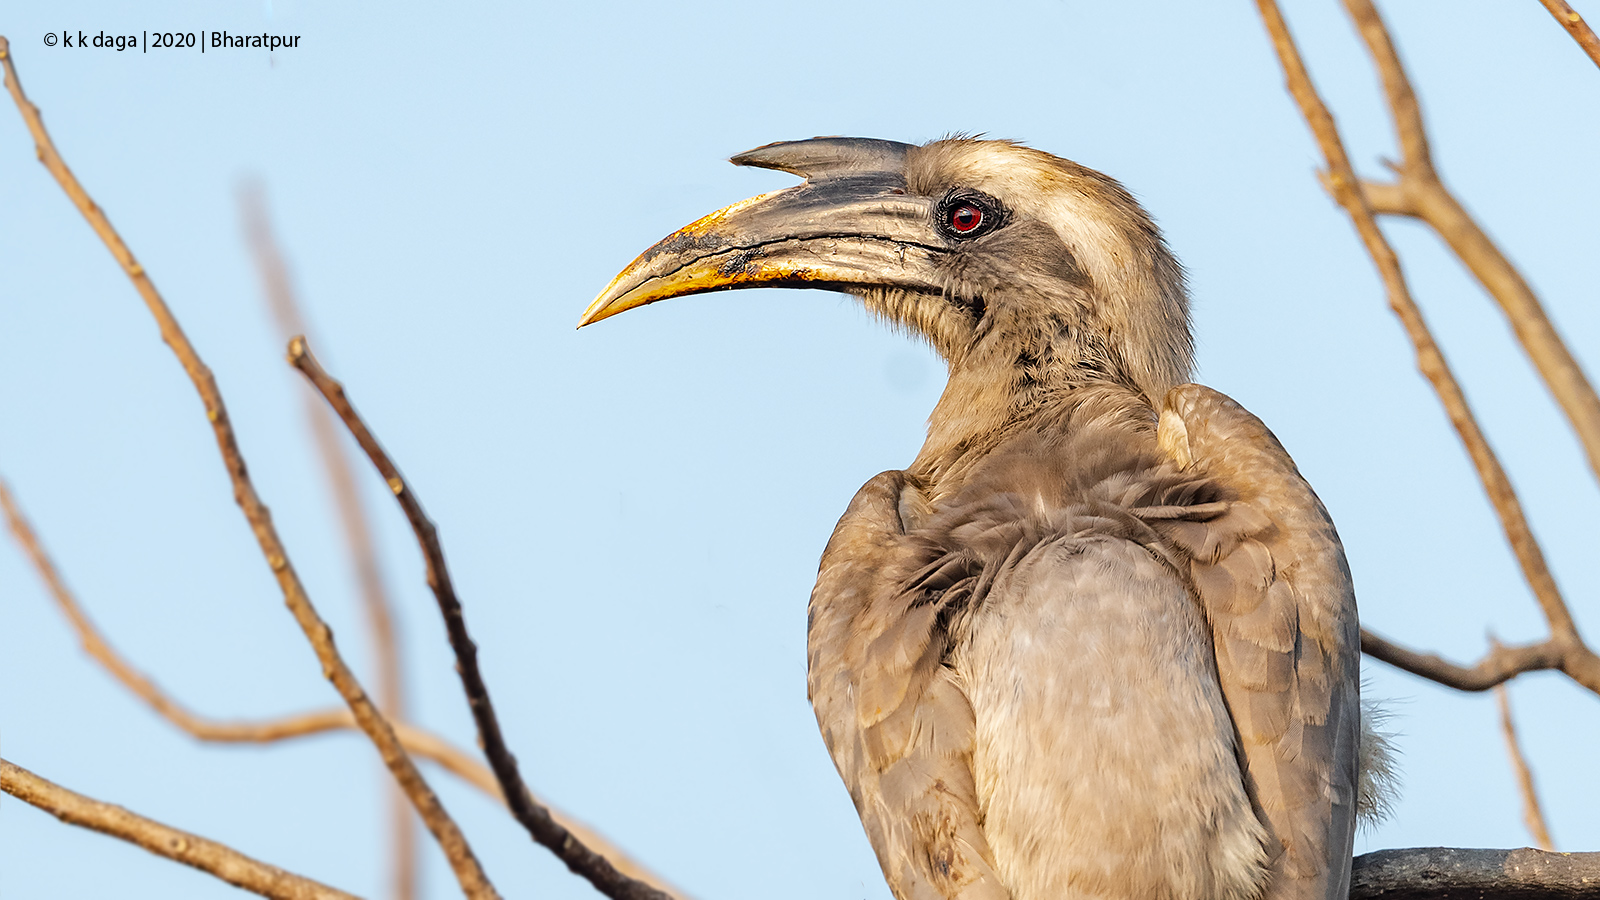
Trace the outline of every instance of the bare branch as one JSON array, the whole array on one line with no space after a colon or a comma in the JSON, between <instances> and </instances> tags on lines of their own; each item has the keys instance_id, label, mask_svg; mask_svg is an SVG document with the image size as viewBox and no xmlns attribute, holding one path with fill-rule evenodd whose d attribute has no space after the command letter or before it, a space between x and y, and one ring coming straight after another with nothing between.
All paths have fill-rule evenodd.
<instances>
[{"instance_id":1,"label":"bare branch","mask_svg":"<svg viewBox=\"0 0 1600 900\"><path fill-rule=\"evenodd\" d=\"M1458 690L1476 692L1488 690L1524 672L1563 668L1562 648L1551 641L1515 646L1494 645L1481 661L1470 667L1461 666L1435 655L1419 653L1397 645L1365 629L1361 630L1361 646L1363 653L1418 676Z\"/></svg>"},{"instance_id":2,"label":"bare branch","mask_svg":"<svg viewBox=\"0 0 1600 900\"><path fill-rule=\"evenodd\" d=\"M68 587L2 479L0 482L0 505L11 533L42 579L76 633L86 653L164 719L199 740L220 743L271 743L339 730L359 730L349 709L332 708L273 719L244 721L220 721L198 715L173 698L130 663L101 634ZM396 733L409 753L438 764L498 800L502 800L497 783L488 769L473 759L469 753L428 732L401 722L395 724Z\"/></svg>"},{"instance_id":3,"label":"bare branch","mask_svg":"<svg viewBox=\"0 0 1600 900\"><path fill-rule=\"evenodd\" d=\"M1524 575L1536 595L1552 630L1551 642L1560 650L1562 671L1592 691L1600 695L1600 658L1584 646L1525 517L1519 500L1503 468L1484 435L1458 383L1410 293L1398 258L1380 229L1353 170L1332 115L1318 95L1275 0L1258 0L1258 6L1286 75L1288 87L1314 135L1329 166L1325 180L1335 200L1345 209L1378 269L1392 307L1413 345L1418 367L1433 388L1476 469ZM1426 155L1426 137L1418 129L1402 126L1402 144ZM1414 111L1416 99L1396 98L1396 109ZM1420 127L1420 116L1401 119ZM1346 0L1359 6L1364 0Z\"/></svg>"},{"instance_id":4,"label":"bare branch","mask_svg":"<svg viewBox=\"0 0 1600 900\"><path fill-rule=\"evenodd\" d=\"M372 529L358 492L353 467L339 440L336 420L310 389L304 392L306 414L345 533L347 546L356 571L373 639L378 672L378 701L381 709L393 717L405 718L405 704L393 610L372 537ZM248 240L283 342L308 331L280 248L275 238L258 186L241 191L240 204Z\"/></svg>"},{"instance_id":5,"label":"bare branch","mask_svg":"<svg viewBox=\"0 0 1600 900\"><path fill-rule=\"evenodd\" d=\"M671 900L670 895L646 882L624 875L607 858L588 847L533 800L520 775L516 759L507 746L476 659L477 649L468 632L459 600L455 594L435 525L429 520L415 494L347 398L343 386L325 372L312 355L303 336L290 341L287 359L317 388L361 446L398 501L412 527L426 561L427 580L436 597L458 663L457 668L485 753L514 815L536 841L558 856L573 872L589 880L599 892L615 900Z\"/></svg>"},{"instance_id":6,"label":"bare branch","mask_svg":"<svg viewBox=\"0 0 1600 900\"><path fill-rule=\"evenodd\" d=\"M195 868L252 893L280 900L355 900L354 896L239 853L228 846L164 825L116 806L75 793L10 762L0 758L0 790L49 813L64 822L89 829L132 843L157 855Z\"/></svg>"},{"instance_id":7,"label":"bare branch","mask_svg":"<svg viewBox=\"0 0 1600 900\"><path fill-rule=\"evenodd\" d=\"M393 722L407 719L402 669L391 601L378 560L365 508L359 496L351 462L339 440L335 419L310 390L300 386L305 412L344 531L347 550L355 568L374 653L378 706ZM307 330L281 248L274 236L259 185L252 185L240 190L239 201L244 229L262 281L265 293L283 342ZM409 900L416 896L417 865L415 820L406 798L387 777L384 790L389 808L391 858L391 896L397 900Z\"/></svg>"},{"instance_id":8,"label":"bare branch","mask_svg":"<svg viewBox=\"0 0 1600 900\"><path fill-rule=\"evenodd\" d=\"M4 482L0 478L0 508L15 539L48 588L88 654L167 721L199 740L221 743L271 743L341 730L359 731L349 709L333 708L274 719L247 721L220 721L197 715L169 695L123 657L101 634L78 602ZM439 736L401 721L392 723L402 745L414 757L432 761L503 805L505 800L494 774L470 752L459 748ZM535 796L534 802L543 805L555 820L608 859L625 874L671 892L670 884L584 823L559 809L550 808Z\"/></svg>"},{"instance_id":9,"label":"bare branch","mask_svg":"<svg viewBox=\"0 0 1600 900\"><path fill-rule=\"evenodd\" d=\"M1525 848L1516 850L1437 848L1414 848L1377 851L1356 857L1353 864L1350 900L1442 900L1471 897L1499 900L1593 900L1596 884L1600 884L1600 853L1558 853Z\"/></svg>"},{"instance_id":10,"label":"bare branch","mask_svg":"<svg viewBox=\"0 0 1600 900\"><path fill-rule=\"evenodd\" d=\"M1375 214L1384 215L1412 216L1416 215L1416 209L1410 198L1399 184L1388 182L1376 182L1363 180L1361 184L1361 190L1367 201L1369 207Z\"/></svg>"},{"instance_id":11,"label":"bare branch","mask_svg":"<svg viewBox=\"0 0 1600 900\"><path fill-rule=\"evenodd\" d=\"M1544 817L1531 770L1522 751L1512 716L1507 685L1501 684L1494 688L1503 736L1506 742L1509 758L1517 781L1522 803L1524 821L1538 848L1552 851L1555 846Z\"/></svg>"},{"instance_id":12,"label":"bare branch","mask_svg":"<svg viewBox=\"0 0 1600 900\"><path fill-rule=\"evenodd\" d=\"M1434 229L1500 306L1515 335L1576 432L1596 476L1600 478L1600 397L1567 347L1526 280L1440 180L1435 169L1415 93L1384 23L1371 0L1345 0L1345 4L1380 73L1390 111L1399 136L1403 159L1397 167L1398 187L1406 202L1384 211L1417 217ZM1569 631L1570 619L1563 625L1564 610L1555 610L1540 597L1557 633Z\"/></svg>"},{"instance_id":13,"label":"bare branch","mask_svg":"<svg viewBox=\"0 0 1600 900\"><path fill-rule=\"evenodd\" d=\"M325 675L346 702L359 726L366 733L442 848L465 894L473 898L498 897L462 833L401 745L390 723L383 717L337 651L331 630L316 612L271 521L270 512L258 496L249 477L225 405L213 377L148 276L97 204L92 200L56 150L36 107L26 98L17 76L7 40L0 36L0 60L4 66L5 83L35 141L38 156L125 271L157 323L162 336L183 367L200 396L234 490L234 496L252 530L290 610L315 651Z\"/></svg>"},{"instance_id":14,"label":"bare branch","mask_svg":"<svg viewBox=\"0 0 1600 900\"><path fill-rule=\"evenodd\" d=\"M1579 14L1564 0L1541 0L1541 2L1552 15L1568 32L1596 65L1600 67L1600 39Z\"/></svg>"}]
</instances>

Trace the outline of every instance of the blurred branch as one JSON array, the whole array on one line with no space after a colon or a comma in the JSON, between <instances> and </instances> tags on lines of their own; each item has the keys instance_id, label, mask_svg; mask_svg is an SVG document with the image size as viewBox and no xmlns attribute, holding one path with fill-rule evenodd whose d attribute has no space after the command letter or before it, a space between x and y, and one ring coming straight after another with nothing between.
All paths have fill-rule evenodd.
<instances>
[{"instance_id":1,"label":"blurred branch","mask_svg":"<svg viewBox=\"0 0 1600 900\"><path fill-rule=\"evenodd\" d=\"M351 712L344 708L330 708L274 719L247 721L220 721L195 714L173 698L131 664L105 639L76 600L5 484L0 479L0 505L11 533L42 579L76 633L86 653L167 721L199 740L220 743L270 743L340 730L359 730ZM394 726L400 741L412 755L431 760L498 800L502 799L491 772L464 751L435 735L399 721Z\"/></svg>"},{"instance_id":2,"label":"blurred branch","mask_svg":"<svg viewBox=\"0 0 1600 900\"><path fill-rule=\"evenodd\" d=\"M252 893L280 900L355 900L354 896L249 857L225 845L158 823L119 807L75 793L10 762L0 758L0 790L49 813L64 822L89 829L132 843L157 855L196 868Z\"/></svg>"},{"instance_id":3,"label":"blurred branch","mask_svg":"<svg viewBox=\"0 0 1600 900\"><path fill-rule=\"evenodd\" d=\"M274 719L250 721L218 721L197 715L175 700L133 666L106 641L68 587L4 481L0 479L0 508L16 541L42 579L79 638L86 652L164 719L199 740L221 743L271 743L341 730L359 730L349 709L333 708ZM393 723L397 737L410 755L434 762L503 805L505 800L494 774L470 753L425 730L399 721ZM623 873L669 891L671 885L584 824L559 810L545 806L554 819L588 845L611 860Z\"/></svg>"},{"instance_id":4,"label":"blurred branch","mask_svg":"<svg viewBox=\"0 0 1600 900\"><path fill-rule=\"evenodd\" d=\"M1563 0L1540 0L1545 7L1568 32L1596 65L1600 67L1600 39L1577 12Z\"/></svg>"},{"instance_id":5,"label":"blurred branch","mask_svg":"<svg viewBox=\"0 0 1600 900\"><path fill-rule=\"evenodd\" d=\"M498 898L462 833L405 751L389 722L383 717L337 651L331 630L316 612L273 525L269 511L254 489L216 382L148 276L97 204L92 200L56 150L36 107L24 96L6 40L0 36L0 60L4 66L5 83L36 144L38 158L57 181L127 274L157 323L164 342L171 348L200 396L239 505L291 611L317 656L324 674L345 701L361 729L367 734L442 848L465 894L473 898Z\"/></svg>"},{"instance_id":6,"label":"blurred branch","mask_svg":"<svg viewBox=\"0 0 1600 900\"><path fill-rule=\"evenodd\" d=\"M1547 826L1535 786L1531 770L1524 756L1512 717L1508 688L1502 683L1494 688L1503 736L1506 742L1509 758L1516 778L1522 802L1524 821L1538 848L1552 851L1555 847Z\"/></svg>"},{"instance_id":7,"label":"blurred branch","mask_svg":"<svg viewBox=\"0 0 1600 900\"><path fill-rule=\"evenodd\" d=\"M1538 653L1524 647L1525 657L1495 659L1494 652L1472 671L1453 666L1436 657L1424 657L1383 641L1378 658L1405 659L1414 665L1395 664L1450 686L1500 674L1494 667L1513 662L1512 668L1558 668L1595 693L1600 694L1600 659L1584 645L1551 574L1510 481L1478 423L1463 392L1410 293L1398 257L1379 228L1365 191L1361 190L1331 113L1318 95L1275 0L1258 0L1258 6L1286 76L1288 88L1312 131L1329 167L1324 184L1350 217L1385 286L1389 302L1413 344L1418 367L1433 388L1470 457L1523 572L1540 603L1553 634ZM1431 172L1431 162L1414 95L1407 89L1390 94L1407 159ZM1365 0L1346 0L1369 42L1376 14ZM1549 651L1557 657L1556 665L1532 665L1531 659ZM1371 637L1375 647L1381 639L1363 634L1364 651ZM1600 407L1596 408L1596 430L1600 440ZM1492 679L1480 687L1464 688L1481 690L1498 682Z\"/></svg>"},{"instance_id":8,"label":"blurred branch","mask_svg":"<svg viewBox=\"0 0 1600 900\"><path fill-rule=\"evenodd\" d=\"M381 571L364 505L357 490L352 464L340 441L334 419L312 392L300 386L305 412L344 532L347 550L355 568L374 653L378 706L393 722L407 719L402 671L392 605ZM239 203L246 235L261 278L265 294L283 342L307 330L284 257L272 229L259 185L251 185L240 190ZM416 896L417 867L415 829L408 801L388 778L383 788L389 806L392 898L410 900Z\"/></svg>"},{"instance_id":9,"label":"blurred branch","mask_svg":"<svg viewBox=\"0 0 1600 900\"><path fill-rule=\"evenodd\" d=\"M1452 898L1494 898L1498 900L1593 900L1596 884L1600 882L1600 853L1558 853L1526 848L1513 850L1438 848L1417 848L1376 851L1354 858L1350 894L1351 900L1445 900Z\"/></svg>"},{"instance_id":10,"label":"blurred branch","mask_svg":"<svg viewBox=\"0 0 1600 900\"><path fill-rule=\"evenodd\" d=\"M358 492L352 463L339 441L336 421L310 390L303 392L306 414L345 533L348 550L354 564L373 640L378 672L378 703L387 715L405 718L405 701L393 609L372 538L372 530ZM281 251L272 230L258 186L241 191L240 203L247 237L283 342L307 330Z\"/></svg>"},{"instance_id":11,"label":"blurred branch","mask_svg":"<svg viewBox=\"0 0 1600 900\"><path fill-rule=\"evenodd\" d=\"M433 522L426 515L415 494L347 398L343 386L326 373L312 355L303 336L290 341L287 359L316 387L361 446L398 501L412 527L426 562L427 581L436 597L457 661L457 669L477 727L481 744L515 818L527 829L531 836L606 896L618 900L671 900L670 894L620 871L607 858L583 843L533 799L520 775L516 759L507 746L476 659L477 648L470 637Z\"/></svg>"}]
</instances>

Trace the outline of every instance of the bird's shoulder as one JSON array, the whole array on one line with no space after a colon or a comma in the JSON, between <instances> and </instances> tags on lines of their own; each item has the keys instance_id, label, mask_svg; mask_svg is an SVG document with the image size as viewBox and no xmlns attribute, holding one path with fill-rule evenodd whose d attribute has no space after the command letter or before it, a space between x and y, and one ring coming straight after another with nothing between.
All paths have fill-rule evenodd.
<instances>
[{"instance_id":1,"label":"bird's shoulder","mask_svg":"<svg viewBox=\"0 0 1600 900\"><path fill-rule=\"evenodd\" d=\"M1219 514L1164 528L1165 535L1183 550L1202 593L1248 603L1254 598L1253 586L1289 585L1300 595L1298 609L1311 617L1300 626L1330 652L1356 641L1353 583L1339 536L1329 513L1275 435L1261 420L1220 391L1191 383L1172 389L1161 409L1157 440L1165 456L1184 472L1210 480L1226 506Z\"/></svg>"},{"instance_id":2,"label":"bird's shoulder","mask_svg":"<svg viewBox=\"0 0 1600 900\"><path fill-rule=\"evenodd\" d=\"M1168 393L1159 417L1158 444L1175 467L1212 482L1222 503L1215 514L1151 520L1173 550L1211 624L1219 679L1239 735L1247 785L1272 832L1273 878L1266 897L1336 897L1346 890L1355 819L1359 717L1359 630L1351 575L1333 520L1280 442L1263 422L1226 395L1199 385L1182 385Z\"/></svg>"}]
</instances>

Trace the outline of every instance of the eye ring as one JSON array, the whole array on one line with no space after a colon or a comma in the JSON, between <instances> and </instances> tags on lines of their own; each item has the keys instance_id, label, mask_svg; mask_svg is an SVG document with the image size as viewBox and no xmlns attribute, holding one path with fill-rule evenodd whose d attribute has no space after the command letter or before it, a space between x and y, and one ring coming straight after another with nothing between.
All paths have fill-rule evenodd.
<instances>
[{"instance_id":1,"label":"eye ring","mask_svg":"<svg viewBox=\"0 0 1600 900\"><path fill-rule=\"evenodd\" d=\"M935 213L935 224L939 231L949 239L963 241L970 240L991 232L1005 224L1006 210L997 200L976 190L966 189L956 189L948 193L939 203Z\"/></svg>"}]
</instances>

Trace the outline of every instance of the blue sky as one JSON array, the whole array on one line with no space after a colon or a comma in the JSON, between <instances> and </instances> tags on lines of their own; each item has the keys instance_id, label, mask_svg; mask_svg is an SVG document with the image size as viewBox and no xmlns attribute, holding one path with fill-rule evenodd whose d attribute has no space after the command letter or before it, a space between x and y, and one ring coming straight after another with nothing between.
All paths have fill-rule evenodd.
<instances>
[{"instance_id":1,"label":"blue sky","mask_svg":"<svg viewBox=\"0 0 1600 900\"><path fill-rule=\"evenodd\" d=\"M913 458L943 372L928 350L870 320L849 297L818 292L746 291L673 301L574 332L587 301L646 245L703 213L792 179L726 165L727 156L772 140L841 133L921 142L957 130L1017 138L1117 176L1151 209L1190 272L1203 381L1236 397L1273 427L1335 515L1355 573L1364 622L1405 643L1473 660L1490 632L1509 642L1539 638L1544 626L1348 223L1315 183L1318 158L1249 4L1108 3L522 4L96 3L68 0L0 13L24 82L65 155L163 290L224 389L253 474L310 589L355 665L368 662L353 584L288 371L238 227L237 186L263 184L325 363L346 385L437 519L506 729L535 791L593 823L697 897L888 897L804 699L804 606L825 536L860 483ZM10 106L0 116L0 467L89 611L133 661L193 708L220 717L259 717L334 703L236 511L199 404L126 280L35 159ZM266 749L201 747L154 717L87 660L15 547L0 541L0 753L40 774L350 890L383 893L376 755L355 736L332 736ZM1442 173L1527 275L1580 360L1597 370L1600 316L1590 265L1600 206L1600 75L1538 5L1413 0L1384 8L1420 91ZM1415 290L1515 481L1581 626L1600 634L1595 479L1494 306L1422 227L1391 223ZM1457 695L1369 663L1371 691L1391 699L1406 785L1395 816L1357 847L1526 844L1491 697ZM0 892L7 896L231 897L223 884L7 801L0 804ZM1512 696L1561 848L1600 848L1596 700L1552 675L1519 679ZM416 719L466 746L473 736L410 535L373 477L365 487L402 617ZM1373 72L1334 2L1294 2L1286 10L1362 172L1395 152ZM442 773L432 778L506 896L593 897L484 799ZM296 49L139 52L45 46L44 34L63 31L297 33ZM447 869L430 850L430 895L453 893Z\"/></svg>"}]
</instances>

